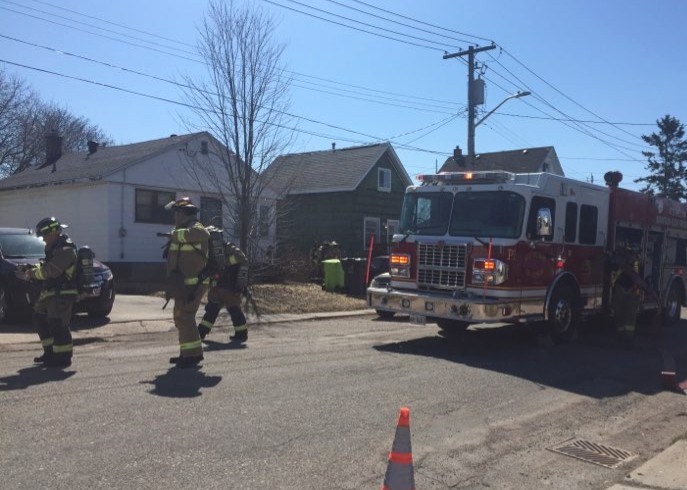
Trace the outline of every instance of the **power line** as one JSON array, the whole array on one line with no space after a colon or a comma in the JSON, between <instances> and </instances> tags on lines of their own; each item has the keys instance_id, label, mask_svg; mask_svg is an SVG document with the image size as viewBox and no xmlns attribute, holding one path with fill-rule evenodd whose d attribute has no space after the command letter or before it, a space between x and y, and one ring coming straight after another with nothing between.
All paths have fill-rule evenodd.
<instances>
[{"instance_id":1,"label":"power line","mask_svg":"<svg viewBox=\"0 0 687 490\"><path fill-rule=\"evenodd\" d=\"M61 49L30 42L2 34L0 34L0 38L2 38L63 55L76 58L88 62L102 65L111 68L124 71L141 76L173 84L179 85L178 83L168 79L131 69L118 65L77 54ZM395 99L388 97L380 97L384 100L377 100L366 97L356 97L349 95L293 84L293 86L306 90L314 91L331 95L380 104L421 111L445 114L455 114L455 108L445 108L450 112L388 102L390 101L395 102ZM428 107L443 107L433 104L422 103ZM341 90L353 93L357 92L331 87L329 87L335 90Z\"/></svg>"},{"instance_id":2,"label":"power line","mask_svg":"<svg viewBox=\"0 0 687 490\"><path fill-rule=\"evenodd\" d=\"M8 60L0 59L0 62L23 68L95 85L127 93L189 108L199 110L208 110L205 108L182 102L121 87L114 85L81 78L23 64L14 62ZM381 138L368 134L308 118L272 109L274 111L290 117L340 130L369 138L375 142L386 141ZM409 150L447 156L446 152L419 148L396 142L398 147ZM275 123L255 120L260 123L307 134L315 136L322 137L321 134L314 133L293 127L288 127ZM338 138L342 140L362 144L370 144L370 141L350 140L343 138Z\"/></svg>"},{"instance_id":3,"label":"power line","mask_svg":"<svg viewBox=\"0 0 687 490\"><path fill-rule=\"evenodd\" d=\"M355 2L380 11L421 24L460 35L470 37L492 43L496 44L493 40L486 38L446 28L425 22L390 11L364 2L359 0L350 0Z\"/></svg>"},{"instance_id":4,"label":"power line","mask_svg":"<svg viewBox=\"0 0 687 490\"><path fill-rule=\"evenodd\" d=\"M319 16L277 3L271 0L262 0L265 2L273 5L282 8L303 14L304 15L308 16L344 27L391 40L406 44L442 52L446 51L444 49L438 48L396 38L352 26Z\"/></svg>"}]
</instances>

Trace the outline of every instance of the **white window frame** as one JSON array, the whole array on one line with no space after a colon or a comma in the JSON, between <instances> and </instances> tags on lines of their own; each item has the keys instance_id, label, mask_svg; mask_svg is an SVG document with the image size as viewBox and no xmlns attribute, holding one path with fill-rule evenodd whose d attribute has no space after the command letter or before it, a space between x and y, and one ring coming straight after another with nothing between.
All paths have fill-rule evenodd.
<instances>
[{"instance_id":1,"label":"white window frame","mask_svg":"<svg viewBox=\"0 0 687 490\"><path fill-rule=\"evenodd\" d=\"M378 170L378 181L377 190L384 192L391 192L391 170L387 168L383 168L379 167Z\"/></svg>"},{"instance_id":2,"label":"white window frame","mask_svg":"<svg viewBox=\"0 0 687 490\"><path fill-rule=\"evenodd\" d=\"M375 238L375 243L379 243L380 237L380 228L381 222L380 218L376 217L364 217L363 230L363 234L364 250L369 250L369 244L368 223L372 223L374 227L375 231L374 230Z\"/></svg>"}]
</instances>

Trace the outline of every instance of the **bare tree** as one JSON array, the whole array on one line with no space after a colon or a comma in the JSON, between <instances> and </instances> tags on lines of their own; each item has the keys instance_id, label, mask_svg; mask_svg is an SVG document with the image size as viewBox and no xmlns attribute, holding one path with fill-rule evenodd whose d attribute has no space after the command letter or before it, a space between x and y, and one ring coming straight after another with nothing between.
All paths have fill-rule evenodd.
<instances>
[{"instance_id":1,"label":"bare tree","mask_svg":"<svg viewBox=\"0 0 687 490\"><path fill-rule=\"evenodd\" d=\"M239 244L242 249L249 252L259 234L258 209L268 182L261 178L262 171L291 143L292 133L286 126L290 116L285 112L289 105L288 90L290 82L281 63L283 47L272 38L276 23L262 10L238 7L232 2L213 0L200 32L199 51L207 66L207 77L201 82L185 76L184 96L195 115L194 119L184 118L186 125L194 130L207 131L224 146L213 149L214 156L220 161L219 169L211 167L198 151L192 155L195 173L204 174L213 191L220 195L225 208L238 229Z\"/></svg>"},{"instance_id":2,"label":"bare tree","mask_svg":"<svg viewBox=\"0 0 687 490\"><path fill-rule=\"evenodd\" d=\"M103 144L109 144L113 141L97 126L91 123L85 118L73 115L66 109L51 103L43 103L37 94L31 90L25 82L17 77L7 75L4 71L0 70L0 175L5 176L20 172L30 166L43 164L45 157L45 136L54 131L63 137L63 148L65 152L77 152L86 150L88 140L98 141Z\"/></svg>"}]
</instances>

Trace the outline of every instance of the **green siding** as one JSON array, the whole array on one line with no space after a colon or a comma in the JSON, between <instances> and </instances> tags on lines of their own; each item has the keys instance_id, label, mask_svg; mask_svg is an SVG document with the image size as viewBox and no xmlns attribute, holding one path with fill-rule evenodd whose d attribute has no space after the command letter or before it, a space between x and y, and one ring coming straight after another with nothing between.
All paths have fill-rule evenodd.
<instances>
[{"instance_id":1,"label":"green siding","mask_svg":"<svg viewBox=\"0 0 687 490\"><path fill-rule=\"evenodd\" d=\"M338 242L346 256L366 256L363 240L364 217L380 218L381 226L385 225L387 220L398 220L405 191L405 185L385 154L364 179L355 191L314 194L305 194L287 197L281 204L283 211L278 222L278 238L280 242L280 248L293 250L297 252L307 253L315 242L334 240ZM377 191L377 171L379 167L391 169L391 192ZM375 253L385 250L384 246L375 246ZM382 227L381 234L384 241L384 231Z\"/></svg>"}]
</instances>

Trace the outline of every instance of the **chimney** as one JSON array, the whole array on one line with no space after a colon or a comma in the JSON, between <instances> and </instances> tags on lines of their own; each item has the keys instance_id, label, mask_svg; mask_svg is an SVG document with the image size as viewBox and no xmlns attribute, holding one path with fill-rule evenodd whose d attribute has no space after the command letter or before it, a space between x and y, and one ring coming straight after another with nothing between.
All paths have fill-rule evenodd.
<instances>
[{"instance_id":1,"label":"chimney","mask_svg":"<svg viewBox=\"0 0 687 490\"><path fill-rule=\"evenodd\" d=\"M97 152L99 145L99 143L94 141L89 140L88 142L87 140L88 152L89 154L93 154Z\"/></svg>"},{"instance_id":2,"label":"chimney","mask_svg":"<svg viewBox=\"0 0 687 490\"><path fill-rule=\"evenodd\" d=\"M62 145L63 139L54 129L46 137L46 160L44 164L40 168L46 167L50 165L54 165L57 160L59 160L62 155Z\"/></svg>"},{"instance_id":3,"label":"chimney","mask_svg":"<svg viewBox=\"0 0 687 490\"><path fill-rule=\"evenodd\" d=\"M457 166L461 167L465 167L465 160L463 156L461 148L458 146L456 146L453 152L453 159Z\"/></svg>"},{"instance_id":4,"label":"chimney","mask_svg":"<svg viewBox=\"0 0 687 490\"><path fill-rule=\"evenodd\" d=\"M332 151L335 151L336 143L334 142L332 142Z\"/></svg>"}]
</instances>

